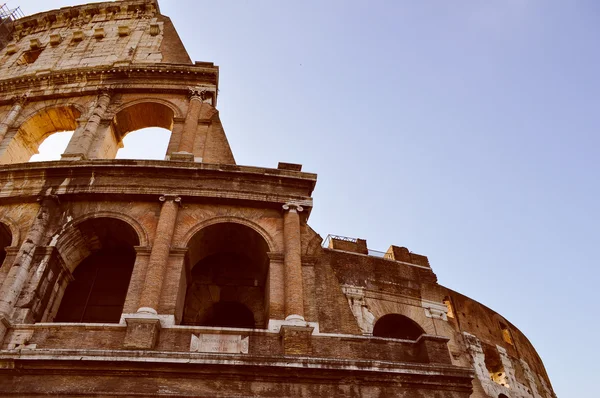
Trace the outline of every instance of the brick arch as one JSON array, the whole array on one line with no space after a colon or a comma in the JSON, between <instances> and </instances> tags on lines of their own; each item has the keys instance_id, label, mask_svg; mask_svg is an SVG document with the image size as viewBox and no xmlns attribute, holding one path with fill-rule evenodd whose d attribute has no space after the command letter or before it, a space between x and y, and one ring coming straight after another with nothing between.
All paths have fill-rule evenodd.
<instances>
[{"instance_id":1,"label":"brick arch","mask_svg":"<svg viewBox=\"0 0 600 398\"><path fill-rule=\"evenodd\" d=\"M252 229L260 235L261 235L267 244L271 252L276 251L275 239L261 226L257 223L248 220L244 218L232 216L220 216L218 217L211 218L195 225L183 236L181 248L187 248L189 245L191 240L197 232L211 225L222 223L235 223L243 225Z\"/></svg>"},{"instance_id":2,"label":"brick arch","mask_svg":"<svg viewBox=\"0 0 600 398\"><path fill-rule=\"evenodd\" d=\"M374 316L373 321L371 326L374 326L383 316L390 314L396 314L408 317L422 328L426 334L436 334L431 319L426 317L424 309L420 304L416 303L412 304L378 299L373 299L367 298L366 300L369 308Z\"/></svg>"},{"instance_id":3,"label":"brick arch","mask_svg":"<svg viewBox=\"0 0 600 398\"><path fill-rule=\"evenodd\" d=\"M63 231L73 227L85 221L96 218L112 218L120 220L130 225L137 233L139 241L139 246L144 247L149 246L149 240L147 232L143 226L135 218L128 215L128 214L111 211L99 211L92 213L83 215L77 218L72 220L63 227L55 236L63 235Z\"/></svg>"},{"instance_id":4,"label":"brick arch","mask_svg":"<svg viewBox=\"0 0 600 398\"><path fill-rule=\"evenodd\" d=\"M410 317L402 314L394 313L390 313L382 316L374 322L373 336L397 338L413 340L417 340L422 334L426 334L425 329L420 324Z\"/></svg>"},{"instance_id":5,"label":"brick arch","mask_svg":"<svg viewBox=\"0 0 600 398\"><path fill-rule=\"evenodd\" d=\"M182 320L182 324L218 327L265 328L268 320L269 286L268 278L270 265L268 254L271 250L269 243L253 223L238 219L226 217L220 217L201 224L201 228L194 228L194 235L187 241L188 259L191 267L190 278L187 285Z\"/></svg>"},{"instance_id":6,"label":"brick arch","mask_svg":"<svg viewBox=\"0 0 600 398\"><path fill-rule=\"evenodd\" d=\"M60 254L68 269L73 272L79 263L92 253L93 246L93 242L86 241L82 235L78 227L87 221L98 219L112 219L117 220L126 224L130 227L136 236L137 241L136 246L146 247L149 243L148 236L144 228L133 218L127 215L120 213L107 211L103 211L92 214L85 215L69 222L60 229L51 239L50 246L55 246Z\"/></svg>"}]
</instances>

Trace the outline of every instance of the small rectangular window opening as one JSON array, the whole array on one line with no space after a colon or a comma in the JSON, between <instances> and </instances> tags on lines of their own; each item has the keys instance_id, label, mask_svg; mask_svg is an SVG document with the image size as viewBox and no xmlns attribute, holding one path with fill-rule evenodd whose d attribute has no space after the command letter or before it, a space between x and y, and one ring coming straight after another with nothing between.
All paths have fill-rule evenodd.
<instances>
[{"instance_id":1,"label":"small rectangular window opening","mask_svg":"<svg viewBox=\"0 0 600 398\"><path fill-rule=\"evenodd\" d=\"M447 317L452 318L456 317L454 315L454 313L452 303L449 297L445 297L443 301L447 308Z\"/></svg>"},{"instance_id":2,"label":"small rectangular window opening","mask_svg":"<svg viewBox=\"0 0 600 398\"><path fill-rule=\"evenodd\" d=\"M40 48L40 49L25 51L19 58L16 62L19 66L31 64L35 62L38 58L43 50L43 48Z\"/></svg>"},{"instance_id":3,"label":"small rectangular window opening","mask_svg":"<svg viewBox=\"0 0 600 398\"><path fill-rule=\"evenodd\" d=\"M502 334L503 340L507 343L513 345L513 341L511 336L510 331L507 326L503 323L501 322L499 323Z\"/></svg>"}]
</instances>

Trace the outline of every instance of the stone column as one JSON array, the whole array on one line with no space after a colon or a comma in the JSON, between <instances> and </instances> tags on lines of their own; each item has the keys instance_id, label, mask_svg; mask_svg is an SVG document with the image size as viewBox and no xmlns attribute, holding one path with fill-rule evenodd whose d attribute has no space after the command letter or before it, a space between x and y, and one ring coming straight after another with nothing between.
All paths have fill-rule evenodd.
<instances>
[{"instance_id":1,"label":"stone column","mask_svg":"<svg viewBox=\"0 0 600 398\"><path fill-rule=\"evenodd\" d=\"M176 221L181 198L176 196L162 196L160 199L163 203L159 217L154 240L150 255L146 273L145 282L140 298L138 313L142 313L157 314L163 283L165 272L167 268L170 251L170 245Z\"/></svg>"},{"instance_id":2,"label":"stone column","mask_svg":"<svg viewBox=\"0 0 600 398\"><path fill-rule=\"evenodd\" d=\"M89 118L84 128L76 130L65 152L61 157L62 160L77 160L89 158L89 152L97 132L102 119L111 101L111 95L110 90L102 90L98 96L92 114Z\"/></svg>"},{"instance_id":3,"label":"stone column","mask_svg":"<svg viewBox=\"0 0 600 398\"><path fill-rule=\"evenodd\" d=\"M26 101L26 96L19 96L14 98L13 102L13 106L7 115L0 123L0 143L6 135L7 131L11 128L14 123L19 115Z\"/></svg>"},{"instance_id":4,"label":"stone column","mask_svg":"<svg viewBox=\"0 0 600 398\"><path fill-rule=\"evenodd\" d=\"M301 257L301 241L299 212L304 209L299 205L290 203L283 206L284 212L284 257L285 279L285 310L286 320L299 321L304 321L303 290L303 283Z\"/></svg>"},{"instance_id":5,"label":"stone column","mask_svg":"<svg viewBox=\"0 0 600 398\"><path fill-rule=\"evenodd\" d=\"M27 281L34 256L35 248L40 245L45 234L50 218L50 212L56 204L56 197L51 196L47 196L40 199L40 207L32 225L20 248L18 253L0 289L0 320L4 320L0 323L0 345L4 337L6 330L6 320L10 319L11 313L21 292Z\"/></svg>"},{"instance_id":6,"label":"stone column","mask_svg":"<svg viewBox=\"0 0 600 398\"><path fill-rule=\"evenodd\" d=\"M198 122L202 107L205 91L195 88L190 88L190 99L188 109L183 127L183 131L179 142L178 151L173 153L171 157L172 160L184 160L193 161L194 157L193 153L195 140L198 127Z\"/></svg>"}]
</instances>

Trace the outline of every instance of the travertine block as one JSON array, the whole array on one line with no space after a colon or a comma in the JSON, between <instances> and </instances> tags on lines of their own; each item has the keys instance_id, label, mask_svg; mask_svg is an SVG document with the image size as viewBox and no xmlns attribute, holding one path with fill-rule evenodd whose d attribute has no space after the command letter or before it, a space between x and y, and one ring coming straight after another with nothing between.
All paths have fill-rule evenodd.
<instances>
[{"instance_id":1,"label":"travertine block","mask_svg":"<svg viewBox=\"0 0 600 398\"><path fill-rule=\"evenodd\" d=\"M133 318L129 319L126 319L127 329L123 347L127 349L153 349L157 343L160 331L160 320L155 318Z\"/></svg>"}]
</instances>

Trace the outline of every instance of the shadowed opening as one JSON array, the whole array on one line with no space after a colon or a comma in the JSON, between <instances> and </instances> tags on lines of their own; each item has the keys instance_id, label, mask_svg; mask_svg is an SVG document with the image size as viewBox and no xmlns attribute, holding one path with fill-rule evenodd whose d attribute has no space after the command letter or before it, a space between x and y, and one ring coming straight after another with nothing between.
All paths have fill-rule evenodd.
<instances>
[{"instance_id":1,"label":"shadowed opening","mask_svg":"<svg viewBox=\"0 0 600 398\"><path fill-rule=\"evenodd\" d=\"M118 323L122 312L135 261L136 255L134 247L139 245L138 237L134 229L128 224L120 220L109 218L98 218L85 221L77 226L84 244L78 251L86 251L85 257L78 265L73 273L74 280L67 286L54 322L113 323Z\"/></svg>"},{"instance_id":2,"label":"shadowed opening","mask_svg":"<svg viewBox=\"0 0 600 398\"><path fill-rule=\"evenodd\" d=\"M482 347L484 354L484 359L485 365L489 373L490 379L496 383L501 385L505 387L509 387L508 381L508 377L505 371L503 363L499 353L496 347L482 342Z\"/></svg>"},{"instance_id":3,"label":"shadowed opening","mask_svg":"<svg viewBox=\"0 0 600 398\"><path fill-rule=\"evenodd\" d=\"M12 242L12 234L9 227L3 223L0 223L0 265L1 267L6 257L6 247L11 246Z\"/></svg>"},{"instance_id":4,"label":"shadowed opening","mask_svg":"<svg viewBox=\"0 0 600 398\"><path fill-rule=\"evenodd\" d=\"M422 328L415 322L409 318L399 314L389 314L380 318L376 323L373 330L373 336L378 337L392 338L410 340L417 340L424 332Z\"/></svg>"},{"instance_id":5,"label":"shadowed opening","mask_svg":"<svg viewBox=\"0 0 600 398\"><path fill-rule=\"evenodd\" d=\"M260 234L249 227L234 223L220 223L205 228L194 235L189 244L189 261L193 265L186 295L182 324L221 327L265 328L266 319L265 313L267 297L265 287L269 264L267 244Z\"/></svg>"}]
</instances>

